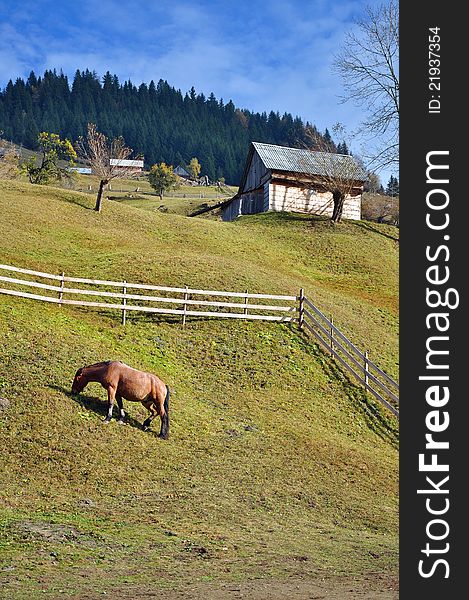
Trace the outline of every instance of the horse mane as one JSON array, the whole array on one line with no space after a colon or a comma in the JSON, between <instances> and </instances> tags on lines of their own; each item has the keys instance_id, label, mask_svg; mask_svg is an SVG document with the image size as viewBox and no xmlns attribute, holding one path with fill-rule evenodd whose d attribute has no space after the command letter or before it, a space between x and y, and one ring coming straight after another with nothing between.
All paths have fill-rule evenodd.
<instances>
[{"instance_id":1,"label":"horse mane","mask_svg":"<svg viewBox=\"0 0 469 600\"><path fill-rule=\"evenodd\" d=\"M108 366L113 362L122 362L120 361L115 361L107 360L109 361L104 361L85 366L79 369L79 373L77 374L81 374L85 369L95 368L103 366Z\"/></svg>"}]
</instances>

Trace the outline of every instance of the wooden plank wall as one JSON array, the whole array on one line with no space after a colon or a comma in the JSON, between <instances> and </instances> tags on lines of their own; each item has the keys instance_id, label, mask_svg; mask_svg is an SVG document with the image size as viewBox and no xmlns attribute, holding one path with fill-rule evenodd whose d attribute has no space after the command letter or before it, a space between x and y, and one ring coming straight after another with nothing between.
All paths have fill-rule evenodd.
<instances>
[{"instance_id":1,"label":"wooden plank wall","mask_svg":"<svg viewBox=\"0 0 469 600\"><path fill-rule=\"evenodd\" d=\"M257 152L254 152L244 185L240 192L241 193L261 187L268 176L269 178L269 172L261 160Z\"/></svg>"},{"instance_id":2,"label":"wooden plank wall","mask_svg":"<svg viewBox=\"0 0 469 600\"><path fill-rule=\"evenodd\" d=\"M325 192L311 191L310 189L278 183L269 183L269 209L276 211L284 211L301 212L328 216L332 216L333 208L332 192ZM343 218L358 220L361 218L361 195L353 197L349 195L345 199L343 211Z\"/></svg>"}]
</instances>

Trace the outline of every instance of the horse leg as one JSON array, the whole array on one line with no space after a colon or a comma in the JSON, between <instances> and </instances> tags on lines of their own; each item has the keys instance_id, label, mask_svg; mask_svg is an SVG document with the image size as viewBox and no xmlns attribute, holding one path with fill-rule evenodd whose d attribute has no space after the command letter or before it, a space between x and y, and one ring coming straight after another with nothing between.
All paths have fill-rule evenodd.
<instances>
[{"instance_id":1,"label":"horse leg","mask_svg":"<svg viewBox=\"0 0 469 600\"><path fill-rule=\"evenodd\" d=\"M143 423L143 428L145 432L148 428L149 428L152 421L157 415L158 413L157 409L152 400L148 400L150 401L145 401L141 403L148 409L151 414Z\"/></svg>"},{"instance_id":2,"label":"horse leg","mask_svg":"<svg viewBox=\"0 0 469 600\"><path fill-rule=\"evenodd\" d=\"M116 398L119 409L120 414L118 422L120 424L125 425L125 412L123 406L122 396L118 394L116 394Z\"/></svg>"},{"instance_id":3,"label":"horse leg","mask_svg":"<svg viewBox=\"0 0 469 600\"><path fill-rule=\"evenodd\" d=\"M114 403L115 402L116 390L112 387L111 386L107 388L108 396L108 400L109 406L107 415L105 420L104 423L107 424L111 421Z\"/></svg>"},{"instance_id":4,"label":"horse leg","mask_svg":"<svg viewBox=\"0 0 469 600\"><path fill-rule=\"evenodd\" d=\"M169 435L169 390L166 385L165 395L159 392L155 401L156 406L161 419L161 427L159 437L163 439L168 439Z\"/></svg>"}]
</instances>

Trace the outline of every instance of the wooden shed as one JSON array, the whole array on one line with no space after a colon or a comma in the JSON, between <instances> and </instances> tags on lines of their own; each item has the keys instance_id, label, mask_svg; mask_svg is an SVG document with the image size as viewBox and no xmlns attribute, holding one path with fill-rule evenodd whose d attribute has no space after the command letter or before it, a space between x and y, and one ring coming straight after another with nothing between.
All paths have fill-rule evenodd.
<instances>
[{"instance_id":1,"label":"wooden shed","mask_svg":"<svg viewBox=\"0 0 469 600\"><path fill-rule=\"evenodd\" d=\"M172 172L180 177L186 179L191 179L191 175L189 173L183 166L179 165L174 169L174 171Z\"/></svg>"},{"instance_id":2,"label":"wooden shed","mask_svg":"<svg viewBox=\"0 0 469 600\"><path fill-rule=\"evenodd\" d=\"M330 188L331 177L338 173L350 180L349 190L344 201L343 218L359 220L361 216L361 200L366 174L351 156L252 142L249 151L243 176L237 194L230 200L224 203L222 209L222 220L230 221L241 215L264 212L269 210L299 212L329 216L332 216L333 206L332 192Z\"/></svg>"}]
</instances>

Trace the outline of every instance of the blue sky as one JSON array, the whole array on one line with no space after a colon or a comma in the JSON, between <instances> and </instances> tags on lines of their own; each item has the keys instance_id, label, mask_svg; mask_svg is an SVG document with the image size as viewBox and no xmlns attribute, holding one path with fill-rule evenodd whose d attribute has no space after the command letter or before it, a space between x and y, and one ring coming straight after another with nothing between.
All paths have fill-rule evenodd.
<instances>
[{"instance_id":1,"label":"blue sky","mask_svg":"<svg viewBox=\"0 0 469 600\"><path fill-rule=\"evenodd\" d=\"M4 87L10 78L27 77L32 69L39 75L47 68L60 70L72 77L77 68L95 70L101 76L108 70L122 81L129 79L135 84L163 79L185 92L193 85L198 92L232 101L239 107L257 111L289 112L313 123L322 131L340 121L351 132L362 119L361 111L349 103L343 105L339 100L342 92L340 79L332 70L333 57L356 19L361 17L366 6L380 4L382 0L240 0L236 1L204 0L132 0L83 0L76 2L49 0L0 0L0 88ZM388 173L382 173L383 184L387 183Z\"/></svg>"}]
</instances>

